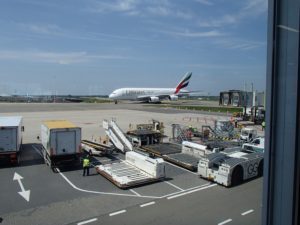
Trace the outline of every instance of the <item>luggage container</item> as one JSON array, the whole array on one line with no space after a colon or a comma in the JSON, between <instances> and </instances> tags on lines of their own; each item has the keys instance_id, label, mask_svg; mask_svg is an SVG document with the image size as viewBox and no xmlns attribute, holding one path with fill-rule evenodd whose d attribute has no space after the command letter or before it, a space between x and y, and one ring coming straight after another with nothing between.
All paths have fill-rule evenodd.
<instances>
[{"instance_id":1,"label":"luggage container","mask_svg":"<svg viewBox=\"0 0 300 225\"><path fill-rule=\"evenodd\" d=\"M81 150L81 128L68 121L64 120L52 120L48 121L44 121L41 127L41 140L43 147L43 154L45 162L48 165L55 171L56 166L69 164L70 165L75 165L80 162Z\"/></svg>"},{"instance_id":2,"label":"luggage container","mask_svg":"<svg viewBox=\"0 0 300 225\"><path fill-rule=\"evenodd\" d=\"M132 151L126 153L126 160L116 163L109 164L96 166L96 171L120 188L124 189L144 184L155 182L165 178L165 165L164 160L160 158L154 159L142 154Z\"/></svg>"},{"instance_id":3,"label":"luggage container","mask_svg":"<svg viewBox=\"0 0 300 225\"><path fill-rule=\"evenodd\" d=\"M19 154L22 144L22 131L24 131L24 127L22 125L22 117L0 117L0 161L4 163L4 162L8 162L12 165L16 166L19 165L19 158L20 158Z\"/></svg>"}]
</instances>

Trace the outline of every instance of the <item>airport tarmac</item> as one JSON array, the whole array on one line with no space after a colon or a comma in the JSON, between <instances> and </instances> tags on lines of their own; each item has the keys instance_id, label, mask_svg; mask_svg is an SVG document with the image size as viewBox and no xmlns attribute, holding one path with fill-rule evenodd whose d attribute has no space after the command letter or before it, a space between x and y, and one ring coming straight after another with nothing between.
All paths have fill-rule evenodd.
<instances>
[{"instance_id":1,"label":"airport tarmac","mask_svg":"<svg viewBox=\"0 0 300 225\"><path fill-rule=\"evenodd\" d=\"M0 216L3 224L117 224L223 224L260 224L262 179L257 179L233 188L226 188L199 178L197 174L171 164L167 163L166 171L167 179L164 181L127 190L121 190L91 169L92 175L88 177L83 177L81 168L62 169L57 173L53 173L50 168L45 165L41 156L39 141L35 138L40 134L40 125L43 120L54 119L68 119L82 128L82 135L84 139L97 139L105 133L101 125L103 119L115 118L122 129L126 131L130 124L146 123L153 119L164 122L166 135L171 135L171 124L177 123L196 126L202 124L210 124L215 119L227 118L226 115L209 115L197 113L189 113L171 109L172 113L166 112L164 108L154 112L145 107L138 106L131 104L125 106L112 104L108 106L92 104L23 104L6 104L0 104L0 116L23 115L25 129L23 142L24 146L21 153L21 165L17 167L8 167L0 168L1 183L0 188ZM93 157L94 164L115 162L124 159L124 155L119 153L109 157ZM24 178L21 180L24 190L30 190L30 198L29 203L18 194L21 187L19 182L12 180L16 172Z\"/></svg>"}]
</instances>

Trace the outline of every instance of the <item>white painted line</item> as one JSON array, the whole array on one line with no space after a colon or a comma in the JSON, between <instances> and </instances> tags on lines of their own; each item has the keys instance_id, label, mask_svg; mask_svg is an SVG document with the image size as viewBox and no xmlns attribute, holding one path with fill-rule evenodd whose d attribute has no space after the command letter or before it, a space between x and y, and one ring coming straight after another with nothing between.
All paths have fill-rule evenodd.
<instances>
[{"instance_id":1,"label":"white painted line","mask_svg":"<svg viewBox=\"0 0 300 225\"><path fill-rule=\"evenodd\" d=\"M249 210L240 214L243 216L244 216L253 212L255 211L252 209L250 210Z\"/></svg>"},{"instance_id":2,"label":"white painted line","mask_svg":"<svg viewBox=\"0 0 300 225\"><path fill-rule=\"evenodd\" d=\"M190 188L186 189L185 191L181 191L173 192L173 193L162 196L161 198L164 198L178 194L188 191L200 188L206 186L210 185L212 183L207 183L199 186L197 186Z\"/></svg>"},{"instance_id":3,"label":"white painted line","mask_svg":"<svg viewBox=\"0 0 300 225\"><path fill-rule=\"evenodd\" d=\"M94 222L98 220L99 219L95 218L89 220L83 221L77 224L78 225L82 225Z\"/></svg>"},{"instance_id":4,"label":"white painted line","mask_svg":"<svg viewBox=\"0 0 300 225\"><path fill-rule=\"evenodd\" d=\"M32 146L33 148L43 159L44 157L41 153L39 149L37 149L33 144Z\"/></svg>"},{"instance_id":5,"label":"white painted line","mask_svg":"<svg viewBox=\"0 0 300 225\"><path fill-rule=\"evenodd\" d=\"M169 184L169 185L174 187L179 190L184 191L185 191L185 190L167 181L163 181L168 184Z\"/></svg>"},{"instance_id":6,"label":"white painted line","mask_svg":"<svg viewBox=\"0 0 300 225\"><path fill-rule=\"evenodd\" d=\"M228 223L232 221L232 219L228 219L222 222L218 223L218 225L223 225Z\"/></svg>"},{"instance_id":7,"label":"white painted line","mask_svg":"<svg viewBox=\"0 0 300 225\"><path fill-rule=\"evenodd\" d=\"M113 216L121 214L126 212L126 210L120 210L122 211L113 212L115 213L110 213L109 216Z\"/></svg>"},{"instance_id":8,"label":"white painted line","mask_svg":"<svg viewBox=\"0 0 300 225\"><path fill-rule=\"evenodd\" d=\"M166 161L164 162L170 165L180 169L188 172L195 175L199 175L198 174L189 170L178 166L169 162Z\"/></svg>"},{"instance_id":9,"label":"white painted line","mask_svg":"<svg viewBox=\"0 0 300 225\"><path fill-rule=\"evenodd\" d=\"M142 196L141 195L132 189L129 189L131 192L138 196Z\"/></svg>"},{"instance_id":10,"label":"white painted line","mask_svg":"<svg viewBox=\"0 0 300 225\"><path fill-rule=\"evenodd\" d=\"M196 189L186 192L180 193L182 194L174 195L166 198L169 200L172 199L186 195L202 190L207 189L218 185L216 184L211 184L211 185Z\"/></svg>"},{"instance_id":11,"label":"white painted line","mask_svg":"<svg viewBox=\"0 0 300 225\"><path fill-rule=\"evenodd\" d=\"M155 202L154 201L144 204L140 205L141 208L155 204Z\"/></svg>"},{"instance_id":12,"label":"white painted line","mask_svg":"<svg viewBox=\"0 0 300 225\"><path fill-rule=\"evenodd\" d=\"M114 193L106 192L92 191L79 188L72 183L59 169L58 167L57 170L57 171L67 183L76 190L83 192L97 194L110 195L121 196L132 197L149 198L155 199L159 199L162 197L152 196L140 196L128 194Z\"/></svg>"}]
</instances>

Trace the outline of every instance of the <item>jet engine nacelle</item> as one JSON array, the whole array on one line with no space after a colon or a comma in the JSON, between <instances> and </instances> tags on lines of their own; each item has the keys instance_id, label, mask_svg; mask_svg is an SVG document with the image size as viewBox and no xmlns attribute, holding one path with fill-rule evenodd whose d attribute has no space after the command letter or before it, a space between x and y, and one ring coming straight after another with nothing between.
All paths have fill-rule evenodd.
<instances>
[{"instance_id":1,"label":"jet engine nacelle","mask_svg":"<svg viewBox=\"0 0 300 225\"><path fill-rule=\"evenodd\" d=\"M150 102L155 102L155 103L160 101L159 97L150 97L149 103Z\"/></svg>"},{"instance_id":2,"label":"jet engine nacelle","mask_svg":"<svg viewBox=\"0 0 300 225\"><path fill-rule=\"evenodd\" d=\"M170 95L169 98L170 101L177 101L178 100L178 96L174 95Z\"/></svg>"}]
</instances>

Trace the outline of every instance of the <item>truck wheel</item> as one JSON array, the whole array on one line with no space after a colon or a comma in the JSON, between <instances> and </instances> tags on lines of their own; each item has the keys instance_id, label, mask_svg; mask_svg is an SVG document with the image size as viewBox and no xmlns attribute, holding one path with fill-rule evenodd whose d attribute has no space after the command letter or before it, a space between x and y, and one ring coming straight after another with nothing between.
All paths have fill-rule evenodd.
<instances>
[{"instance_id":1,"label":"truck wheel","mask_svg":"<svg viewBox=\"0 0 300 225\"><path fill-rule=\"evenodd\" d=\"M258 167L258 177L264 176L263 175L263 169L264 165L263 167L264 163L264 162L265 161L261 160Z\"/></svg>"},{"instance_id":2,"label":"truck wheel","mask_svg":"<svg viewBox=\"0 0 300 225\"><path fill-rule=\"evenodd\" d=\"M240 166L236 166L238 167L235 167L233 171L232 176L231 182L232 186L235 186L241 183L242 183L243 179L243 168Z\"/></svg>"}]
</instances>

